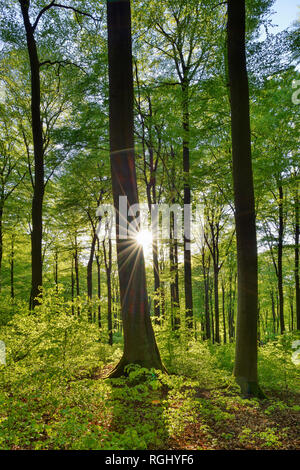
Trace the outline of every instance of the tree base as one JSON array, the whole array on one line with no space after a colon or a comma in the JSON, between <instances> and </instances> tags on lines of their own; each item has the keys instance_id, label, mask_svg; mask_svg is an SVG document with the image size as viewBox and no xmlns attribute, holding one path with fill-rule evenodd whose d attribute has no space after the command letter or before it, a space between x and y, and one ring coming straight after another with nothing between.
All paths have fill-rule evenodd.
<instances>
[{"instance_id":1,"label":"tree base","mask_svg":"<svg viewBox=\"0 0 300 470\"><path fill-rule=\"evenodd\" d=\"M266 399L266 395L264 394L262 390L259 386L257 382L253 381L248 381L243 378L236 378L236 382L240 387L242 396L245 398L253 398Z\"/></svg>"},{"instance_id":2,"label":"tree base","mask_svg":"<svg viewBox=\"0 0 300 470\"><path fill-rule=\"evenodd\" d=\"M123 376L128 376L128 374L125 370L126 367L130 364L136 364L142 367L144 367L148 369L154 368L155 369L161 370L162 372L167 373L167 371L163 364L151 364L145 361L145 362L140 361L132 362L134 361L129 361L123 356L120 361L112 371L104 378L119 378Z\"/></svg>"}]
</instances>

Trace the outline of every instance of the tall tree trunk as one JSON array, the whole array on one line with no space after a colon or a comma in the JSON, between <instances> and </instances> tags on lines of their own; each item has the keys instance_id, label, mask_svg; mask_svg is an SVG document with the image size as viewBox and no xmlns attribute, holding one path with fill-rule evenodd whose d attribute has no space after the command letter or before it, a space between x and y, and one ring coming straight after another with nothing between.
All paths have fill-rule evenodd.
<instances>
[{"instance_id":1,"label":"tall tree trunk","mask_svg":"<svg viewBox=\"0 0 300 470\"><path fill-rule=\"evenodd\" d=\"M279 221L278 244L278 256L277 260L278 272L278 285L279 307L279 312L280 326L281 334L283 334L285 330L284 311L283 283L282 261L283 243L284 222L283 215L283 189L281 185L278 187L279 193L279 201L278 205L279 213Z\"/></svg>"},{"instance_id":2,"label":"tall tree trunk","mask_svg":"<svg viewBox=\"0 0 300 470\"><path fill-rule=\"evenodd\" d=\"M185 210L184 225L184 277L185 299L186 321L187 328L193 328L193 307L192 284L191 255L191 241L190 243L191 235L190 231L191 229L191 193L189 177L190 167L189 135L189 89L187 81L183 79L182 86L182 113L183 117L182 121L183 133L183 162L184 184L184 206Z\"/></svg>"},{"instance_id":3,"label":"tall tree trunk","mask_svg":"<svg viewBox=\"0 0 300 470\"><path fill-rule=\"evenodd\" d=\"M33 141L34 157L34 182L32 206L32 217L31 250L32 284L30 298L30 308L34 308L38 303L36 298L40 293L40 289L42 286L42 217L44 190L44 151L42 125L40 106L41 101L40 86L40 66L35 38L34 35L34 30L29 18L29 9L30 1L26 0L19 0L25 29L26 33L27 47L29 57L31 76L31 120Z\"/></svg>"},{"instance_id":4,"label":"tall tree trunk","mask_svg":"<svg viewBox=\"0 0 300 470\"><path fill-rule=\"evenodd\" d=\"M230 94L233 174L237 251L238 275L238 303L236 349L234 374L242 392L247 395L262 395L258 385L257 368L257 321L258 299L257 258L257 249L254 194L251 151L249 97L248 78L246 64L245 37L245 1L228 0L228 13L227 36L229 84Z\"/></svg>"},{"instance_id":5,"label":"tall tree trunk","mask_svg":"<svg viewBox=\"0 0 300 470\"><path fill-rule=\"evenodd\" d=\"M300 330L300 301L299 278L299 206L298 187L296 188L295 203L295 282L296 304L296 320L297 330Z\"/></svg>"},{"instance_id":6,"label":"tall tree trunk","mask_svg":"<svg viewBox=\"0 0 300 470\"><path fill-rule=\"evenodd\" d=\"M133 88L132 53L130 0L107 0L107 7L109 80L109 114L111 171L114 205L117 212L116 217L116 233L118 266L124 337L124 350L122 359L109 377L117 377L124 374L126 365L132 363L139 364L145 367L163 369L152 326L149 312L144 259L143 252L131 234L125 240L118 236L120 228L119 201L119 196L127 196L128 206L138 203L138 197L134 150Z\"/></svg>"}]
</instances>

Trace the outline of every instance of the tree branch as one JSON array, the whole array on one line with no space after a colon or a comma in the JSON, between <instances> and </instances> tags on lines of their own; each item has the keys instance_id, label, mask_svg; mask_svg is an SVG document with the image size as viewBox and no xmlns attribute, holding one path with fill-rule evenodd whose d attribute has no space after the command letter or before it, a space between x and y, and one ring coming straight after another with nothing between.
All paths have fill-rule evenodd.
<instances>
[{"instance_id":1,"label":"tree branch","mask_svg":"<svg viewBox=\"0 0 300 470\"><path fill-rule=\"evenodd\" d=\"M74 7L55 3L55 0L52 0L51 2L40 11L32 27L33 32L34 32L42 15L51 8L54 7L61 8L69 10L71 10L76 13L74 14L82 15L88 17L92 19L96 22L97 21L99 21L99 18L96 18L92 15L86 12L79 10Z\"/></svg>"}]
</instances>

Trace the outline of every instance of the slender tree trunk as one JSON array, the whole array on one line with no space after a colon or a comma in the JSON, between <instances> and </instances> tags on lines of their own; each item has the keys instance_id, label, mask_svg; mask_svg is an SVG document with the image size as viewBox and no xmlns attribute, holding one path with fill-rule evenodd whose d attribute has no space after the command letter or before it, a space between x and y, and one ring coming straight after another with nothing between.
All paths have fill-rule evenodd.
<instances>
[{"instance_id":1,"label":"slender tree trunk","mask_svg":"<svg viewBox=\"0 0 300 470\"><path fill-rule=\"evenodd\" d=\"M271 294L271 301L272 311L273 327L273 333L276 334L276 315L274 299L274 294L272 289Z\"/></svg>"},{"instance_id":2,"label":"slender tree trunk","mask_svg":"<svg viewBox=\"0 0 300 470\"><path fill-rule=\"evenodd\" d=\"M234 286L232 286L233 277L231 272L230 271L229 282L229 308L228 313L229 333L229 342L233 342L235 335L234 315L235 309L235 289L236 279L236 275L235 273Z\"/></svg>"},{"instance_id":3,"label":"slender tree trunk","mask_svg":"<svg viewBox=\"0 0 300 470\"><path fill-rule=\"evenodd\" d=\"M226 323L225 306L225 289L224 282L222 282L222 307L223 325L223 341L225 345L227 341L226 334Z\"/></svg>"},{"instance_id":4,"label":"slender tree trunk","mask_svg":"<svg viewBox=\"0 0 300 470\"><path fill-rule=\"evenodd\" d=\"M232 309L233 307L232 313L232 317L233 337L234 339L236 335L235 316L235 308L237 303L236 299L237 295L237 270L235 273L234 282L233 297Z\"/></svg>"},{"instance_id":5,"label":"slender tree trunk","mask_svg":"<svg viewBox=\"0 0 300 470\"><path fill-rule=\"evenodd\" d=\"M80 295L80 290L79 271L78 250L77 237L78 236L75 236L75 242L74 261L75 278L76 284L76 293L77 299ZM79 316L80 314L80 308L78 305L77 312Z\"/></svg>"},{"instance_id":6,"label":"slender tree trunk","mask_svg":"<svg viewBox=\"0 0 300 470\"><path fill-rule=\"evenodd\" d=\"M207 339L207 340L211 339L210 317L209 304L209 278L207 278L204 285L205 287L205 333L206 331L205 339Z\"/></svg>"},{"instance_id":7,"label":"slender tree trunk","mask_svg":"<svg viewBox=\"0 0 300 470\"><path fill-rule=\"evenodd\" d=\"M98 308L98 325L100 329L101 327L101 303L100 305L101 297L101 270L100 255L99 251L100 248L99 243L99 239L97 239L97 242L98 248L96 256L97 270L97 295L99 303Z\"/></svg>"},{"instance_id":8,"label":"slender tree trunk","mask_svg":"<svg viewBox=\"0 0 300 470\"><path fill-rule=\"evenodd\" d=\"M155 232L152 236L152 252L153 262L154 284L154 292L155 296L154 301L154 309L155 321L159 323L160 315L160 276L159 272L158 251L158 241Z\"/></svg>"},{"instance_id":9,"label":"slender tree trunk","mask_svg":"<svg viewBox=\"0 0 300 470\"><path fill-rule=\"evenodd\" d=\"M299 278L299 207L298 186L296 190L295 201L295 283L296 305L296 324L297 330L300 330L300 301Z\"/></svg>"},{"instance_id":10,"label":"slender tree trunk","mask_svg":"<svg viewBox=\"0 0 300 470\"><path fill-rule=\"evenodd\" d=\"M214 267L213 265L214 271L214 301L215 321L215 339L216 343L220 343L220 333L219 304L219 268L214 262Z\"/></svg>"},{"instance_id":11,"label":"slender tree trunk","mask_svg":"<svg viewBox=\"0 0 300 470\"><path fill-rule=\"evenodd\" d=\"M71 309L73 316L74 314L74 289L75 285L74 276L74 256L72 253L71 270L71 295L72 307L72 311Z\"/></svg>"},{"instance_id":12,"label":"slender tree trunk","mask_svg":"<svg viewBox=\"0 0 300 470\"><path fill-rule=\"evenodd\" d=\"M87 266L87 291L88 297L90 300L92 299L93 289L92 270L96 244L97 239L97 235L98 234L94 233L92 239L89 258Z\"/></svg>"},{"instance_id":13,"label":"slender tree trunk","mask_svg":"<svg viewBox=\"0 0 300 470\"><path fill-rule=\"evenodd\" d=\"M214 322L213 307L212 290L213 290L210 281L209 284L209 306L211 314L210 316L211 318L211 334L212 342L214 345L215 341L215 331Z\"/></svg>"},{"instance_id":14,"label":"slender tree trunk","mask_svg":"<svg viewBox=\"0 0 300 470\"><path fill-rule=\"evenodd\" d=\"M179 295L178 276L178 266L177 245L177 241L174 236L174 213L171 213L170 218L170 253L169 257L170 261L170 274L171 280L170 287L171 307L171 311L172 319L171 317L172 330L175 331L179 329L180 325Z\"/></svg>"},{"instance_id":15,"label":"slender tree trunk","mask_svg":"<svg viewBox=\"0 0 300 470\"><path fill-rule=\"evenodd\" d=\"M166 314L166 299L165 286L165 282L162 280L160 280L161 301L161 315L162 319L164 319ZM163 274L165 269L164 258L164 254L163 249L161 249L160 254L160 273Z\"/></svg>"},{"instance_id":16,"label":"slender tree trunk","mask_svg":"<svg viewBox=\"0 0 300 470\"><path fill-rule=\"evenodd\" d=\"M182 88L182 110L183 118L182 122L183 132L183 161L184 183L184 205L185 209L184 226L184 276L185 298L186 324L188 328L193 328L193 307L192 284L191 253L191 245L190 241L191 235L190 231L191 229L191 192L189 179L190 169L189 133L189 89L187 81L183 79Z\"/></svg>"},{"instance_id":17,"label":"slender tree trunk","mask_svg":"<svg viewBox=\"0 0 300 470\"><path fill-rule=\"evenodd\" d=\"M228 0L228 19L227 30L228 64L231 116L233 175L237 247L238 277L238 303L236 349L234 374L237 382L241 388L242 393L257 396L262 394L258 386L257 367L257 321L258 299L257 258L257 249L254 194L251 153L249 98L248 78L246 64L245 39L245 1Z\"/></svg>"},{"instance_id":18,"label":"slender tree trunk","mask_svg":"<svg viewBox=\"0 0 300 470\"><path fill-rule=\"evenodd\" d=\"M153 227L153 223L151 223L152 233L152 253L153 261L154 283L154 292L155 296L154 301L154 309L155 321L159 323L160 313L160 278L158 256L158 244L157 227ZM156 180L154 164L153 151L151 144L149 148L150 162L150 185L148 193L147 191L148 199L148 203L149 209L151 212L152 203L156 205ZM150 141L152 140L150 136Z\"/></svg>"},{"instance_id":19,"label":"slender tree trunk","mask_svg":"<svg viewBox=\"0 0 300 470\"><path fill-rule=\"evenodd\" d=\"M107 285L108 305L107 317L108 327L108 341L109 345L113 345L113 333L112 328L113 330L112 319L112 300L111 281L111 270L107 271Z\"/></svg>"},{"instance_id":20,"label":"slender tree trunk","mask_svg":"<svg viewBox=\"0 0 300 470\"><path fill-rule=\"evenodd\" d=\"M145 178L147 201L150 214L152 206L157 203L156 196L156 166L154 163L154 154L152 142L152 136L151 123L148 130L148 140L145 139L145 120L143 111L141 107L140 86L139 82L137 64L135 64L136 75L136 79L138 90L138 94L139 112L141 116L142 134L142 140L144 164L144 174ZM158 227L151 218L152 246L152 259L153 265L154 287L154 320L158 325L160 322L160 279L158 255ZM151 120L152 117L152 110L151 97L147 96L149 108L149 113L148 115ZM146 148L148 149L149 161L148 161L146 153ZM149 178L148 180L146 168L149 168Z\"/></svg>"},{"instance_id":21,"label":"slender tree trunk","mask_svg":"<svg viewBox=\"0 0 300 470\"><path fill-rule=\"evenodd\" d=\"M134 150L133 88L131 26L130 0L107 0L107 7L109 80L109 116L110 138L110 156L113 194L116 211L116 226L117 254L124 337L124 352L121 360L109 377L117 377L124 374L126 365L132 363L138 364L148 368L163 369L152 326L149 312L144 259L142 251L131 234L124 240L120 236L119 196L127 196L128 206L138 203L138 197Z\"/></svg>"},{"instance_id":22,"label":"slender tree trunk","mask_svg":"<svg viewBox=\"0 0 300 470\"><path fill-rule=\"evenodd\" d=\"M259 346L261 343L261 320L260 309L260 305L258 302L257 319L257 328L258 332L257 335L257 339Z\"/></svg>"},{"instance_id":23,"label":"slender tree trunk","mask_svg":"<svg viewBox=\"0 0 300 470\"><path fill-rule=\"evenodd\" d=\"M233 335L232 316L233 318L232 309L233 309L232 304L232 274L230 271L229 278L229 285L228 304L228 322L229 338L229 342L232 342L233 336L235 335Z\"/></svg>"},{"instance_id":24,"label":"slender tree trunk","mask_svg":"<svg viewBox=\"0 0 300 470\"><path fill-rule=\"evenodd\" d=\"M54 280L57 294L58 292L58 251L56 247L55 251L54 262Z\"/></svg>"},{"instance_id":25,"label":"slender tree trunk","mask_svg":"<svg viewBox=\"0 0 300 470\"><path fill-rule=\"evenodd\" d=\"M0 199L0 291L1 293L2 282L1 273L2 267L3 249L3 203Z\"/></svg>"},{"instance_id":26,"label":"slender tree trunk","mask_svg":"<svg viewBox=\"0 0 300 470\"><path fill-rule=\"evenodd\" d=\"M210 317L209 306L209 264L206 268L205 250L203 245L201 256L204 285L204 292L205 314L205 339L207 340L211 339Z\"/></svg>"},{"instance_id":27,"label":"slender tree trunk","mask_svg":"<svg viewBox=\"0 0 300 470\"><path fill-rule=\"evenodd\" d=\"M13 300L15 296L14 289L14 257L15 253L14 248L15 235L13 234L12 233L11 243L11 247L10 266L10 275L11 293L11 297Z\"/></svg>"},{"instance_id":28,"label":"slender tree trunk","mask_svg":"<svg viewBox=\"0 0 300 470\"><path fill-rule=\"evenodd\" d=\"M278 293L276 296L276 332L280 331L279 330L280 323L279 314L279 304Z\"/></svg>"},{"instance_id":29,"label":"slender tree trunk","mask_svg":"<svg viewBox=\"0 0 300 470\"><path fill-rule=\"evenodd\" d=\"M93 294L93 277L92 273L93 267L93 263L94 257L97 238L97 234L93 233L92 241L90 250L90 254L87 266L87 293L89 301L91 302ZM89 320L92 322L93 317L92 306L91 304L89 307L88 314Z\"/></svg>"},{"instance_id":30,"label":"slender tree trunk","mask_svg":"<svg viewBox=\"0 0 300 470\"><path fill-rule=\"evenodd\" d=\"M108 254L106 248L105 241L103 241L103 249L105 265L106 270L107 290L107 314L108 336L108 342L111 346L113 343L113 335L112 328L113 330L112 319L112 293L111 280L112 258L112 245L110 237L108 240Z\"/></svg>"},{"instance_id":31,"label":"slender tree trunk","mask_svg":"<svg viewBox=\"0 0 300 470\"><path fill-rule=\"evenodd\" d=\"M293 297L291 297L290 300L290 316L291 322L290 331L293 331L294 329L294 314L293 301Z\"/></svg>"},{"instance_id":32,"label":"slender tree trunk","mask_svg":"<svg viewBox=\"0 0 300 470\"><path fill-rule=\"evenodd\" d=\"M283 240L284 225L283 214L283 189L281 185L278 187L279 193L279 221L278 244L278 257L277 261L278 271L278 285L279 307L279 312L280 326L281 334L283 334L285 330L284 311L283 281L282 262Z\"/></svg>"},{"instance_id":33,"label":"slender tree trunk","mask_svg":"<svg viewBox=\"0 0 300 470\"><path fill-rule=\"evenodd\" d=\"M25 29L26 33L27 47L29 57L31 76L31 118L34 154L34 184L32 206L32 221L31 244L32 285L30 299L30 308L34 308L38 303L36 297L41 293L40 289L42 286L42 217L44 190L44 152L42 126L40 107L41 100L40 85L40 66L35 38L34 31L29 18L29 8L30 2L27 0L19 0Z\"/></svg>"}]
</instances>

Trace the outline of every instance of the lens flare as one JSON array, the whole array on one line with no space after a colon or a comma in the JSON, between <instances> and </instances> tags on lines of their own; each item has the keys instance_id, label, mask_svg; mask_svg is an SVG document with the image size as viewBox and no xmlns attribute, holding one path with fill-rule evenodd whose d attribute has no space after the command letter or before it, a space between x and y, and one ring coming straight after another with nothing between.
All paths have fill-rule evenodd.
<instances>
[{"instance_id":1,"label":"lens flare","mask_svg":"<svg viewBox=\"0 0 300 470\"><path fill-rule=\"evenodd\" d=\"M135 238L136 238L137 243L143 248L144 254L145 256L149 256L151 254L152 246L152 235L150 231L146 230L142 230L138 232Z\"/></svg>"}]
</instances>

